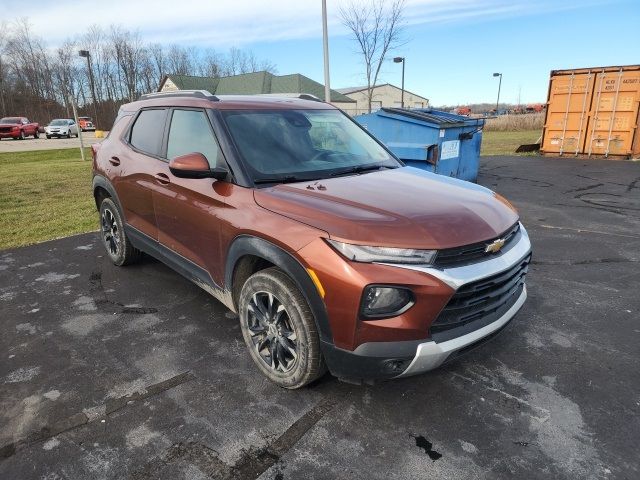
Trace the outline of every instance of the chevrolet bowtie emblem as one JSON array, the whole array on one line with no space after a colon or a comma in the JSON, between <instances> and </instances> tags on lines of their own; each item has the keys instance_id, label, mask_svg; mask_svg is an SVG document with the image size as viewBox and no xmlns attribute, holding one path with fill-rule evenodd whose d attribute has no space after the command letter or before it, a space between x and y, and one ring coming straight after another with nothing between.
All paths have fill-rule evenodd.
<instances>
[{"instance_id":1,"label":"chevrolet bowtie emblem","mask_svg":"<svg viewBox=\"0 0 640 480\"><path fill-rule=\"evenodd\" d=\"M499 252L502 247L503 247L505 243L505 239L499 238L501 239L497 239L491 243L486 245L485 249L485 253L495 253Z\"/></svg>"}]
</instances>

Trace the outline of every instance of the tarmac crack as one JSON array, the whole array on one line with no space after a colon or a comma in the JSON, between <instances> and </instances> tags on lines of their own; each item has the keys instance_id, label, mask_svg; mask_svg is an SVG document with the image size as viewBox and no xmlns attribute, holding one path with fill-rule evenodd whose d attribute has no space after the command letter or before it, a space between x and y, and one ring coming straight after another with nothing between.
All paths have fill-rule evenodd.
<instances>
[{"instance_id":1,"label":"tarmac crack","mask_svg":"<svg viewBox=\"0 0 640 480\"><path fill-rule=\"evenodd\" d=\"M110 310L114 307L120 311L114 313L130 314L144 314L157 313L157 308L151 307L141 307L125 306L124 304L108 299L107 295L102 284L102 273L98 271L93 271L89 278L89 291L97 307L103 310Z\"/></svg>"},{"instance_id":2,"label":"tarmac crack","mask_svg":"<svg viewBox=\"0 0 640 480\"><path fill-rule=\"evenodd\" d=\"M179 442L171 446L164 455L149 462L140 470L131 474L131 480L148 480L162 477L163 470L170 464L179 461L185 461L195 466L208 476L220 480L244 480L255 479L274 465L325 415L339 403L339 399L334 397L322 401L299 418L268 446L263 448L255 448L251 447L245 450L233 466L229 466L220 459L216 451L198 442Z\"/></svg>"},{"instance_id":3,"label":"tarmac crack","mask_svg":"<svg viewBox=\"0 0 640 480\"><path fill-rule=\"evenodd\" d=\"M577 260L557 260L559 261L532 260L530 263L533 265L562 265L566 266L589 265L599 264L614 263L638 263L638 261L636 260L620 258L595 258L597 259Z\"/></svg>"},{"instance_id":4,"label":"tarmac crack","mask_svg":"<svg viewBox=\"0 0 640 480\"><path fill-rule=\"evenodd\" d=\"M640 235L632 235L609 232L598 231L596 230L574 228L568 227L563 227L551 225L543 224L539 224L539 226L546 229L559 230L563 230L572 231L577 233L600 234L598 235L615 236L623 237L627 238L640 239Z\"/></svg>"},{"instance_id":5,"label":"tarmac crack","mask_svg":"<svg viewBox=\"0 0 640 480\"><path fill-rule=\"evenodd\" d=\"M576 192L580 192L590 190L599 187L604 186L604 183L598 183L586 186L568 190L562 193L566 194Z\"/></svg>"},{"instance_id":6,"label":"tarmac crack","mask_svg":"<svg viewBox=\"0 0 640 480\"><path fill-rule=\"evenodd\" d=\"M196 378L191 372L185 372L168 379L149 386L142 390L124 396L108 400L105 404L89 409L93 411L105 412L100 415L91 415L84 412L80 412L42 427L39 431L30 432L24 437L0 447L0 462L12 456L20 450L58 435L95 422L125 407L149 398Z\"/></svg>"}]
</instances>

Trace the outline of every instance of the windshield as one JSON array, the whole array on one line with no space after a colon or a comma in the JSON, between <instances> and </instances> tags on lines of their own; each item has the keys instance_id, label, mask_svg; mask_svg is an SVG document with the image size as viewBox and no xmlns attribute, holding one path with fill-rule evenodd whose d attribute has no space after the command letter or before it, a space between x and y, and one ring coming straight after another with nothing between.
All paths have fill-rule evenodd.
<instances>
[{"instance_id":1,"label":"windshield","mask_svg":"<svg viewBox=\"0 0 640 480\"><path fill-rule=\"evenodd\" d=\"M51 121L50 126L65 126L69 124L69 121L65 119L56 119Z\"/></svg>"},{"instance_id":2,"label":"windshield","mask_svg":"<svg viewBox=\"0 0 640 480\"><path fill-rule=\"evenodd\" d=\"M303 181L384 168L395 168L402 166L389 153L345 115L337 110L228 110L221 113L248 170L256 183L287 181Z\"/></svg>"},{"instance_id":3,"label":"windshield","mask_svg":"<svg viewBox=\"0 0 640 480\"><path fill-rule=\"evenodd\" d=\"M17 124L21 123L21 118L13 117L8 117L0 119L0 124Z\"/></svg>"}]
</instances>

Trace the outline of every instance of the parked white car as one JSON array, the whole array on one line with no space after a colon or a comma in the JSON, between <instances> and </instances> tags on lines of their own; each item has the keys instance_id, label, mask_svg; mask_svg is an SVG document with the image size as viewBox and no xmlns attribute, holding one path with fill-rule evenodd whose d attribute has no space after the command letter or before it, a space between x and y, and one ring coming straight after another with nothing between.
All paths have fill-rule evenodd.
<instances>
[{"instance_id":1,"label":"parked white car","mask_svg":"<svg viewBox=\"0 0 640 480\"><path fill-rule=\"evenodd\" d=\"M52 137L63 137L70 138L73 134L73 136L78 137L78 128L74 120L70 119L53 119L45 128L45 134L47 139L50 139Z\"/></svg>"}]
</instances>

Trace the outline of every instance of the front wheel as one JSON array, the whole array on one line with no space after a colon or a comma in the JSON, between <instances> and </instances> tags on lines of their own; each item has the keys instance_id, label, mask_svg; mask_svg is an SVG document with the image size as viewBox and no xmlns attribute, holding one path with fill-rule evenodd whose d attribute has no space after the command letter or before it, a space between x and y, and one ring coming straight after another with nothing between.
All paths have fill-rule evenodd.
<instances>
[{"instance_id":1,"label":"front wheel","mask_svg":"<svg viewBox=\"0 0 640 480\"><path fill-rule=\"evenodd\" d=\"M257 272L251 276L243 286L238 304L242 333L252 359L262 373L271 381L284 388L295 389L305 386L323 375L326 369L320 349L320 342L314 317L304 297L294 282L282 270L275 268L271 268Z\"/></svg>"},{"instance_id":2,"label":"front wheel","mask_svg":"<svg viewBox=\"0 0 640 480\"><path fill-rule=\"evenodd\" d=\"M105 198L100 205L100 233L103 244L109 256L115 265L122 266L134 263L140 258L141 252L132 245L124 230L124 224L119 210L111 198Z\"/></svg>"},{"instance_id":3,"label":"front wheel","mask_svg":"<svg viewBox=\"0 0 640 480\"><path fill-rule=\"evenodd\" d=\"M25 139L25 135L24 130L21 130L19 136L19 140L23 140Z\"/></svg>"}]
</instances>

